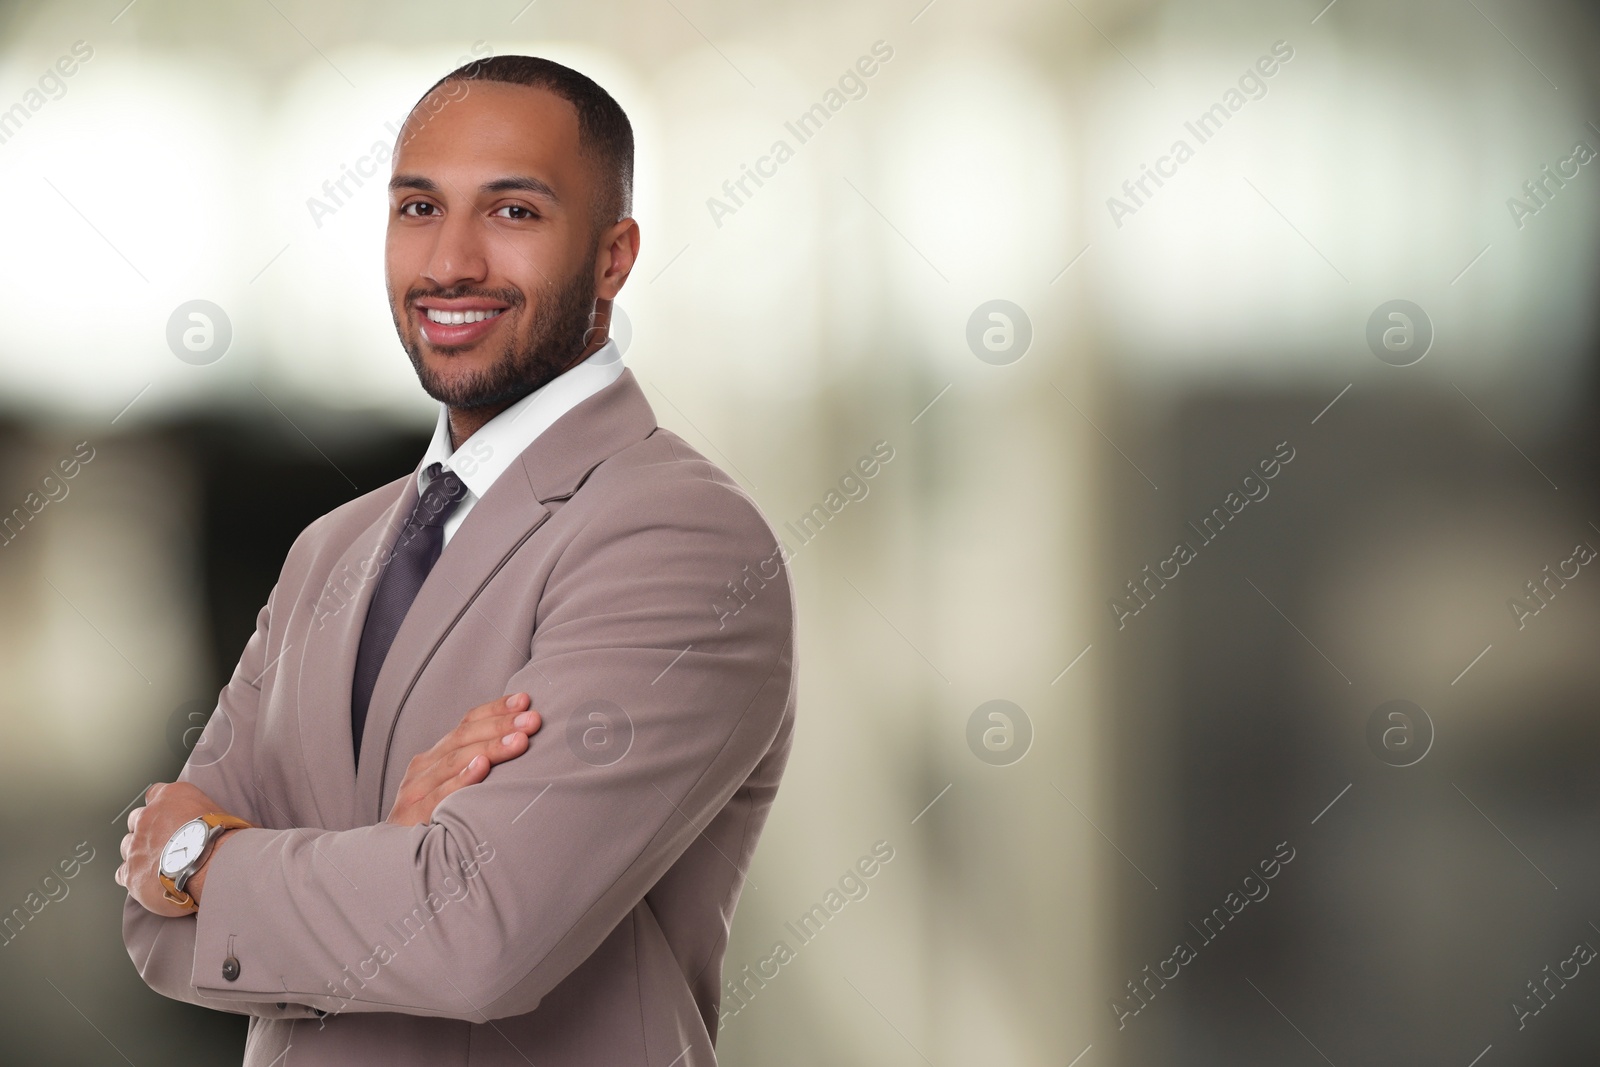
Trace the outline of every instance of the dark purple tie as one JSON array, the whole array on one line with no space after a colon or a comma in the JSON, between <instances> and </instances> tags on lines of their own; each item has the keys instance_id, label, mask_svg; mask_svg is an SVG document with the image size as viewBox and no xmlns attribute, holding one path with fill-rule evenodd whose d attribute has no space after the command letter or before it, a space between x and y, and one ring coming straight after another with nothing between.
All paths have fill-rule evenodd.
<instances>
[{"instance_id":1,"label":"dark purple tie","mask_svg":"<svg viewBox=\"0 0 1600 1067\"><path fill-rule=\"evenodd\" d=\"M351 702L353 749L358 762L366 716L379 671L402 623L424 581L443 550L443 525L464 497L467 489L459 477L436 462L425 469L426 486L394 545L391 557L383 568L366 616L356 661Z\"/></svg>"}]
</instances>

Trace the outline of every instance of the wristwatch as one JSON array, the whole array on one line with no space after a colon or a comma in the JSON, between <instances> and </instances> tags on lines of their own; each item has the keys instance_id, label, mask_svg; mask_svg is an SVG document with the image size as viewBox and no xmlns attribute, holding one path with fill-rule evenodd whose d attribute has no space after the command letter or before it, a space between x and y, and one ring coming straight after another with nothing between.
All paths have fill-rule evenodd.
<instances>
[{"instance_id":1,"label":"wristwatch","mask_svg":"<svg viewBox=\"0 0 1600 1067\"><path fill-rule=\"evenodd\" d=\"M184 890L189 879L197 872L209 853L217 836L227 830L252 826L247 821L230 815L215 812L205 814L179 826L162 850L158 873L167 900L193 911L198 909L198 903Z\"/></svg>"}]
</instances>

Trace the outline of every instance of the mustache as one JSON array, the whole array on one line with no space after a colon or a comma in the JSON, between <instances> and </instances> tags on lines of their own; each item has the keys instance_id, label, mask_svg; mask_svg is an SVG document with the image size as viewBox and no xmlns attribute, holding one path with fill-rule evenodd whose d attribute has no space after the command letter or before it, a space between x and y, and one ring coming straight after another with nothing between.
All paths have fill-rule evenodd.
<instances>
[{"instance_id":1,"label":"mustache","mask_svg":"<svg viewBox=\"0 0 1600 1067\"><path fill-rule=\"evenodd\" d=\"M466 286L444 288L413 288L407 291L405 298L405 306L415 306L416 301L423 298L446 300L469 298L479 298L504 303L510 308L517 308L526 303L526 298L519 290L507 288L501 289Z\"/></svg>"}]
</instances>

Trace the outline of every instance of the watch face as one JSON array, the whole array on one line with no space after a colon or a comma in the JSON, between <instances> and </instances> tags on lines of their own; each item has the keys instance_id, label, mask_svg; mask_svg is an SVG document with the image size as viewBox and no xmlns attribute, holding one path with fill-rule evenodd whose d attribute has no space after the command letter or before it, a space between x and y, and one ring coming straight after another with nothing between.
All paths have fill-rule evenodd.
<instances>
[{"instance_id":1,"label":"watch face","mask_svg":"<svg viewBox=\"0 0 1600 1067\"><path fill-rule=\"evenodd\" d=\"M173 878L199 856L207 838L208 827L202 820L196 819L181 825L169 840L162 853L160 865L161 873Z\"/></svg>"}]
</instances>

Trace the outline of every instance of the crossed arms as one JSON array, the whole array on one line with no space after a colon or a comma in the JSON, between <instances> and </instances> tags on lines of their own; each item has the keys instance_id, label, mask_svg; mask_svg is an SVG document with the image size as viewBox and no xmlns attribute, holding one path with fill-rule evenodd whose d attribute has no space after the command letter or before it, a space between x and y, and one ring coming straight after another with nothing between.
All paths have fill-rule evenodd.
<instances>
[{"instance_id":1,"label":"crossed arms","mask_svg":"<svg viewBox=\"0 0 1600 1067\"><path fill-rule=\"evenodd\" d=\"M158 916L130 896L124 911L124 940L143 978L159 993L191 1003L267 1017L373 1010L480 1021L525 1013L597 948L748 779L786 724L792 680L792 607L783 573L728 627L708 605L744 562L771 555L773 535L747 500L712 481L695 481L629 496L627 521L588 523L556 563L541 596L527 663L505 682L505 693L529 693L548 727L450 788L451 759L489 753L498 743L468 730L412 763L389 821L342 831L282 825L282 807L258 785L255 774L262 675L285 636L274 631L274 592L219 703L235 733L227 757L205 767L192 758L180 776L220 809L251 821L213 852L195 916ZM632 721L633 742L625 757L603 768L582 763L561 740L574 713L595 697L610 700ZM493 730L520 705L475 712ZM406 936L421 923L427 936Z\"/></svg>"}]
</instances>

